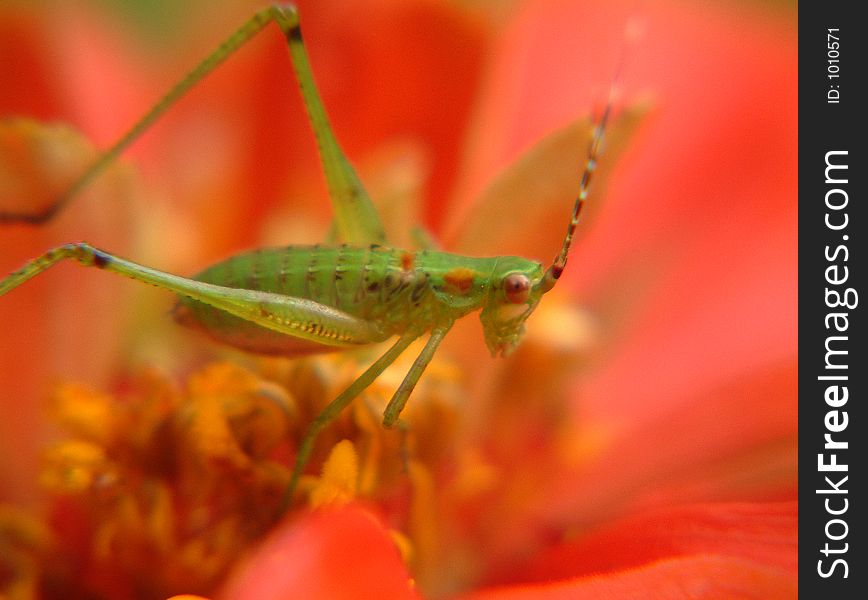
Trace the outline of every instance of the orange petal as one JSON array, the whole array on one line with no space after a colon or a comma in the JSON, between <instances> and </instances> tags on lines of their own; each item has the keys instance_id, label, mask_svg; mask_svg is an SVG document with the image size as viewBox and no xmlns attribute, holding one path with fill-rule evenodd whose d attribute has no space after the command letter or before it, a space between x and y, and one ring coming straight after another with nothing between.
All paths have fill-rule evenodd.
<instances>
[{"instance_id":1,"label":"orange petal","mask_svg":"<svg viewBox=\"0 0 868 600\"><path fill-rule=\"evenodd\" d=\"M350 600L371 598L418 599L411 579L388 530L371 513L356 506L348 506L338 509L313 512L296 521L284 523L231 578L221 597L242 600L269 598L328 598L336 600Z\"/></svg>"},{"instance_id":2,"label":"orange petal","mask_svg":"<svg viewBox=\"0 0 868 600\"><path fill-rule=\"evenodd\" d=\"M797 569L797 504L793 502L744 504L704 504L667 508L619 520L592 533L557 545L536 557L530 564L504 574L500 582L540 582L590 576L636 568L662 560L698 555L736 558L795 574Z\"/></svg>"},{"instance_id":3,"label":"orange petal","mask_svg":"<svg viewBox=\"0 0 868 600\"><path fill-rule=\"evenodd\" d=\"M794 360L749 373L727 385L698 394L678 410L662 412L652 417L636 420L624 428L590 464L580 465L572 478L561 476L535 510L548 519L575 519L578 514L588 523L639 506L659 506L688 501L736 501L746 499L789 499L795 496L797 477L797 416L794 409L797 366Z\"/></svg>"},{"instance_id":4,"label":"orange petal","mask_svg":"<svg viewBox=\"0 0 868 600\"><path fill-rule=\"evenodd\" d=\"M603 598L610 600L732 600L737 599L790 600L797 597L797 584L795 576L777 568L760 565L736 558L713 556L694 556L685 558L664 560L638 569L582 579L537 585L493 589L461 597L465 600L596 600Z\"/></svg>"},{"instance_id":5,"label":"orange petal","mask_svg":"<svg viewBox=\"0 0 868 600\"><path fill-rule=\"evenodd\" d=\"M471 255L507 254L547 260L559 250L569 217L571 205L579 190L579 180L587 159L587 151L594 129L590 119L584 118L543 137L510 166L496 177L468 210L469 215L458 211L452 214L444 243L450 250ZM594 174L595 201L587 205L582 220L585 228L604 203L606 181L649 107L638 103L617 116L606 132L606 158Z\"/></svg>"}]
</instances>

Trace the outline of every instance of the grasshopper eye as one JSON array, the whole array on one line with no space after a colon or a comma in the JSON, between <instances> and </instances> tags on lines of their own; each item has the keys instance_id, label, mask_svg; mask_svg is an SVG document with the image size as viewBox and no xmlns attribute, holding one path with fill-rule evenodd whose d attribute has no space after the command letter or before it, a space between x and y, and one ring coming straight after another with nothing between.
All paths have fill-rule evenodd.
<instances>
[{"instance_id":1,"label":"grasshopper eye","mask_svg":"<svg viewBox=\"0 0 868 600\"><path fill-rule=\"evenodd\" d=\"M528 300L530 289L530 282L527 276L519 273L511 273L504 280L504 291L508 301L515 304L521 304Z\"/></svg>"}]
</instances>

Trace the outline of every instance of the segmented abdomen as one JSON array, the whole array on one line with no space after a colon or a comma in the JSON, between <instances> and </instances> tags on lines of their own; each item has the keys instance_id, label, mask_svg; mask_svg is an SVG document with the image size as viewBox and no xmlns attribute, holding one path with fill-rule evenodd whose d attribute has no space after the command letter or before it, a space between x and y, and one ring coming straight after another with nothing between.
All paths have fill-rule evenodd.
<instances>
[{"instance_id":1,"label":"segmented abdomen","mask_svg":"<svg viewBox=\"0 0 868 600\"><path fill-rule=\"evenodd\" d=\"M337 246L333 247L309 246L263 249L237 255L214 265L194 277L198 280L230 287L268 291L311 300L376 323L388 334L400 333L411 323L427 330L443 317L443 306L432 294L430 273L417 263L415 253L376 245L368 247ZM280 334L198 302L182 298L176 315L181 323L203 330L220 341L251 351L265 353L294 354L327 351L335 348Z\"/></svg>"}]
</instances>

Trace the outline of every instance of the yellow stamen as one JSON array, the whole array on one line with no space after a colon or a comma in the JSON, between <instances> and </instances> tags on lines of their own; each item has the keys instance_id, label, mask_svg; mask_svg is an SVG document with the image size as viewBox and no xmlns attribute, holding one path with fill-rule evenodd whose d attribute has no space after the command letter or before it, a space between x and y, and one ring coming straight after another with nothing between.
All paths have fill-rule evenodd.
<instances>
[{"instance_id":1,"label":"yellow stamen","mask_svg":"<svg viewBox=\"0 0 868 600\"><path fill-rule=\"evenodd\" d=\"M310 507L317 508L329 504L343 504L355 498L357 494L358 468L358 458L352 442L348 440L343 440L334 446L323 467L322 474L317 484L311 492L309 498Z\"/></svg>"}]
</instances>

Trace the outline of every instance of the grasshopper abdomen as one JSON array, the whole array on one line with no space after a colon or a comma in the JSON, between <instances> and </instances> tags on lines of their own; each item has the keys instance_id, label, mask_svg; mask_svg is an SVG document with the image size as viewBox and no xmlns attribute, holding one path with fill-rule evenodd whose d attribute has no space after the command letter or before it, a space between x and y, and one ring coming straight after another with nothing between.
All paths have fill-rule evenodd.
<instances>
[{"instance_id":1,"label":"grasshopper abdomen","mask_svg":"<svg viewBox=\"0 0 868 600\"><path fill-rule=\"evenodd\" d=\"M368 246L295 246L261 249L236 255L214 265L196 275L194 279L227 287L264 291L310 300L378 325L384 337L370 342L378 342L405 331L411 326L424 331L453 320L483 305L486 280L496 259L475 259L442 252L424 251L414 252L373 244ZM181 297L174 316L180 323L201 331L222 342L254 353L294 355L341 350L342 344L322 344L285 335L190 298Z\"/></svg>"}]
</instances>

